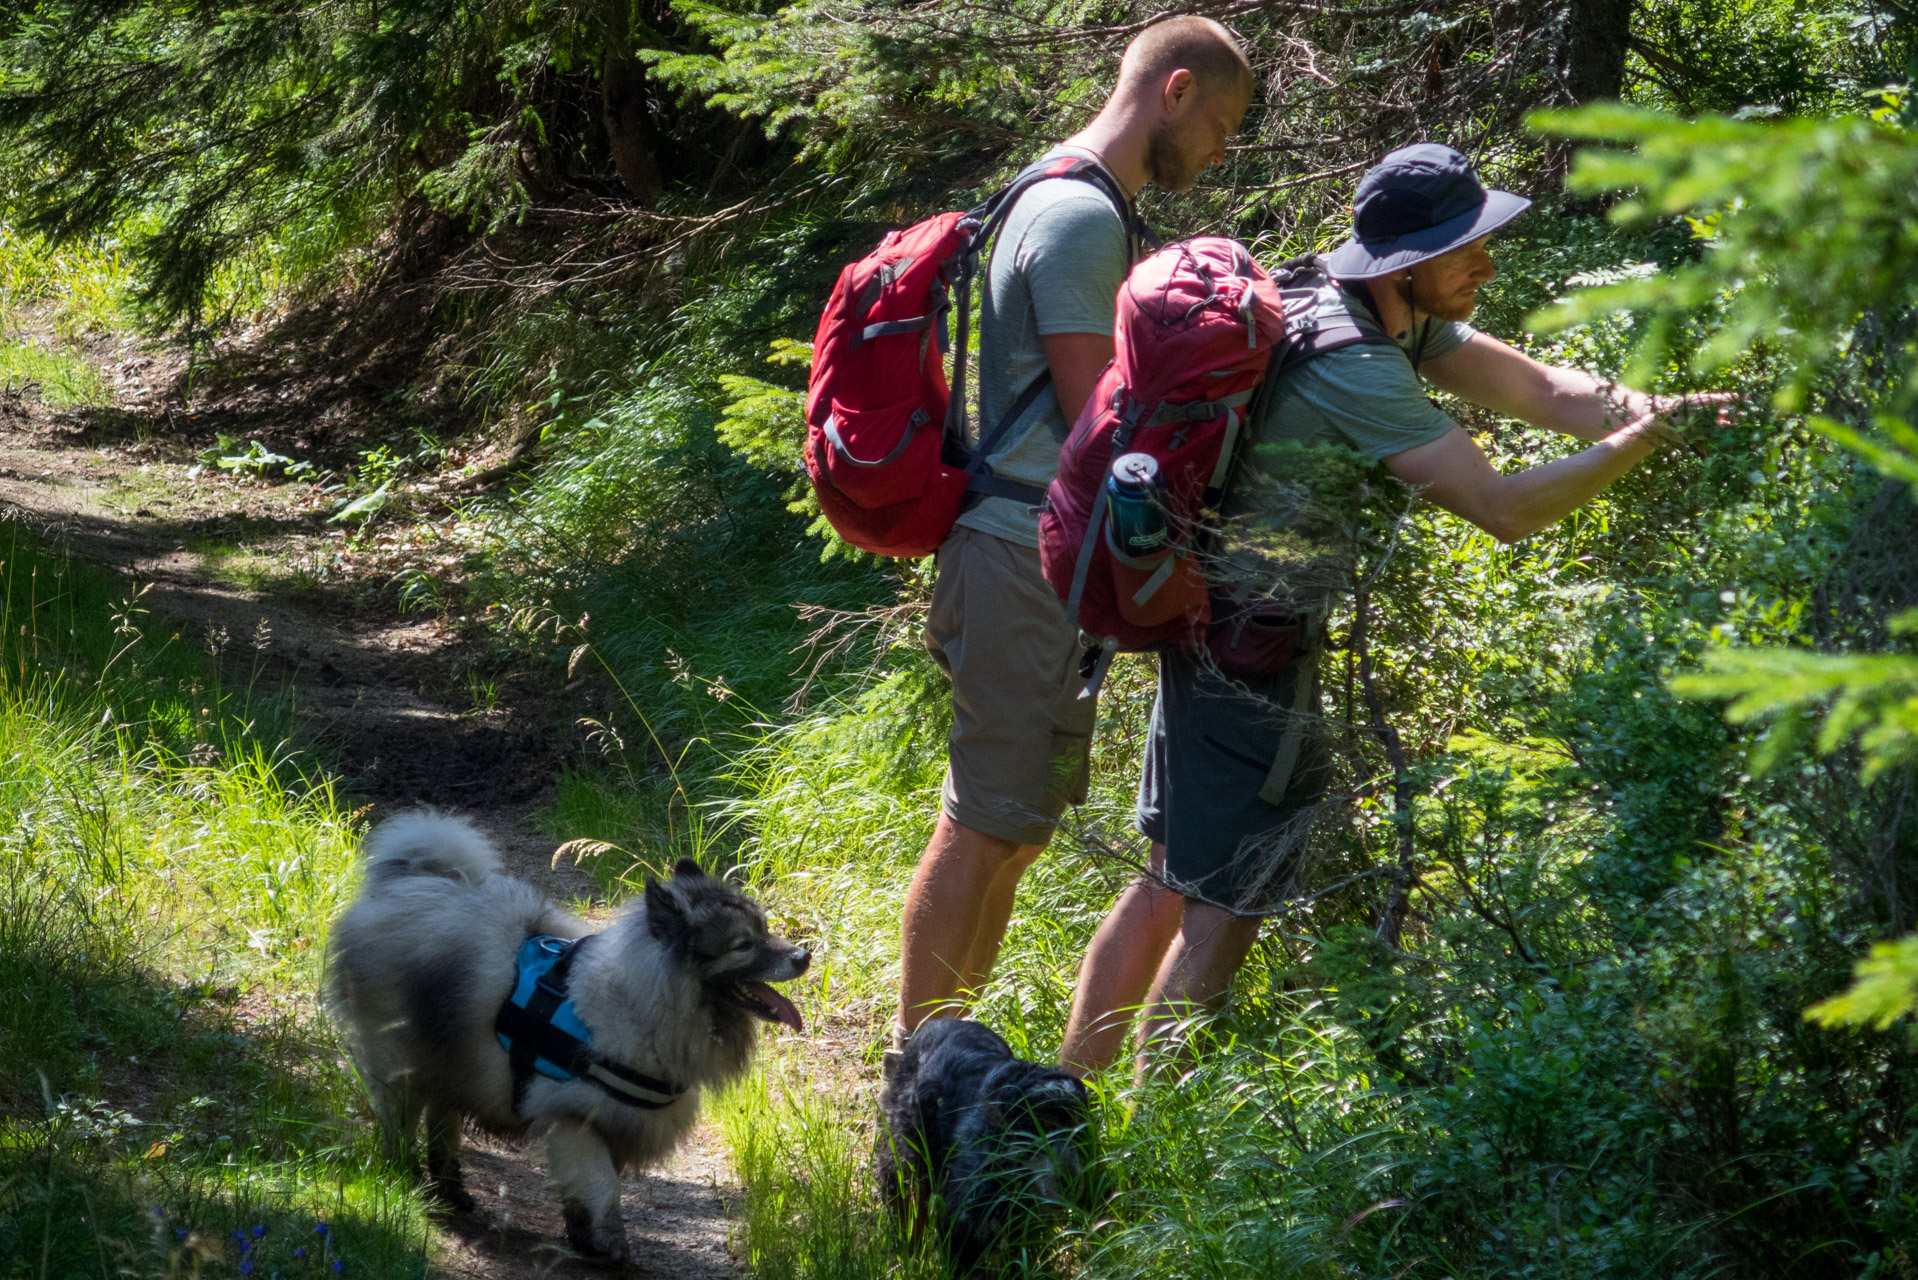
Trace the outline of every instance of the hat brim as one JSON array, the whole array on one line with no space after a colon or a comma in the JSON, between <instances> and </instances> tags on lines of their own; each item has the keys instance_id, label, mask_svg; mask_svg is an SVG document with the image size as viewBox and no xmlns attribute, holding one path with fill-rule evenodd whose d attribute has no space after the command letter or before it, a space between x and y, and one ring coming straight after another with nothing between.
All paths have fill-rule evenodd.
<instances>
[{"instance_id":1,"label":"hat brim","mask_svg":"<svg viewBox=\"0 0 1918 1280\"><path fill-rule=\"evenodd\" d=\"M1479 208L1430 228L1385 240L1362 242L1353 237L1329 254L1326 262L1331 275L1343 279L1367 279L1385 275L1433 258L1496 230L1526 211L1533 202L1509 192L1487 189L1485 201Z\"/></svg>"}]
</instances>

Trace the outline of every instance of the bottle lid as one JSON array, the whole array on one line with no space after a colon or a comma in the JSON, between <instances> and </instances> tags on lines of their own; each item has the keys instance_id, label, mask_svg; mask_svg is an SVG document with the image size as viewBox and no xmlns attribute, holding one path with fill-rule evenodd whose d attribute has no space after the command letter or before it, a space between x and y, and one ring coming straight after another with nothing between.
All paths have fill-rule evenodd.
<instances>
[{"instance_id":1,"label":"bottle lid","mask_svg":"<svg viewBox=\"0 0 1918 1280\"><path fill-rule=\"evenodd\" d=\"M1111 467L1111 474L1115 482L1125 487L1143 490L1155 487L1160 483L1160 473L1157 461L1153 455L1142 452L1129 452L1114 460Z\"/></svg>"}]
</instances>

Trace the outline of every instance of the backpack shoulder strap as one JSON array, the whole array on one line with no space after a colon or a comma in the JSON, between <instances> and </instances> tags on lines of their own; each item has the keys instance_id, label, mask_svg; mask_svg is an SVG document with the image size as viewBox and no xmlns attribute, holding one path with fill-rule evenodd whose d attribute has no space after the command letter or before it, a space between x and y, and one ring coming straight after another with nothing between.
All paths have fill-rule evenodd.
<instances>
[{"instance_id":1,"label":"backpack shoulder strap","mask_svg":"<svg viewBox=\"0 0 1918 1280\"><path fill-rule=\"evenodd\" d=\"M1359 345L1384 346L1404 355L1403 349L1388 335L1367 308L1354 309L1346 303L1339 284L1329 275L1322 255L1303 255L1283 262L1270 274L1279 289L1287 318L1286 337L1273 347L1265 371L1244 413L1248 425L1261 417L1280 377L1321 356ZM1207 492L1217 492L1220 502L1238 473L1238 451L1221 459L1221 472Z\"/></svg>"},{"instance_id":2,"label":"backpack shoulder strap","mask_svg":"<svg viewBox=\"0 0 1918 1280\"><path fill-rule=\"evenodd\" d=\"M1079 170L1100 168L1090 160L1074 157L1062 157L1032 163L1020 171L1012 182L967 212L960 225L971 227L971 234L956 265L956 279L952 289L958 304L957 334L945 421L942 425L945 457L956 462L961 459L980 464L992 445L983 442L980 450L968 450L965 439L968 414L967 363L971 324L970 318L972 283L982 251L996 251L997 237L1018 199L1033 186L1054 177L1076 177L1098 183ZM1011 424L1011 416L990 435L994 445ZM967 465L976 487L980 473L977 466ZM1021 396L1020 413L1030 404L1030 396ZM1043 386L1027 388L1032 397Z\"/></svg>"},{"instance_id":3,"label":"backpack shoulder strap","mask_svg":"<svg viewBox=\"0 0 1918 1280\"><path fill-rule=\"evenodd\" d=\"M1033 506L1044 499L1043 489L995 477L986 462L1006 433L1050 385L1049 370L1029 385L976 450L965 450L967 351L969 345L971 284L981 248L996 253L997 236L1020 197L1038 183L1059 178L1086 182L1100 190L1112 204L1126 234L1127 270L1140 259L1143 246L1157 247L1158 241L1140 217L1114 176L1100 163L1088 157L1068 155L1039 160L1025 167L1009 184L966 215L978 228L960 265L955 292L959 303L958 336L944 432L949 457L971 453L965 468L969 476L968 488L971 493L1002 497Z\"/></svg>"},{"instance_id":4,"label":"backpack shoulder strap","mask_svg":"<svg viewBox=\"0 0 1918 1280\"><path fill-rule=\"evenodd\" d=\"M984 245L1001 227L1019 198L1034 185L1053 179L1067 179L1085 182L1099 189L1113 205L1127 236L1128 268L1143 255L1143 250L1157 248L1160 242L1137 212L1132 201L1104 165L1089 157L1068 155L1037 161L1023 169L1007 187L996 193L971 213L983 227L974 244Z\"/></svg>"},{"instance_id":5,"label":"backpack shoulder strap","mask_svg":"<svg viewBox=\"0 0 1918 1280\"><path fill-rule=\"evenodd\" d=\"M1403 354L1403 349L1387 334L1368 306L1350 307L1340 284L1327 272L1323 256L1309 255L1284 262L1274 274L1288 317L1286 338L1274 352L1274 361L1268 368L1265 383L1322 355L1357 345L1387 346Z\"/></svg>"}]
</instances>

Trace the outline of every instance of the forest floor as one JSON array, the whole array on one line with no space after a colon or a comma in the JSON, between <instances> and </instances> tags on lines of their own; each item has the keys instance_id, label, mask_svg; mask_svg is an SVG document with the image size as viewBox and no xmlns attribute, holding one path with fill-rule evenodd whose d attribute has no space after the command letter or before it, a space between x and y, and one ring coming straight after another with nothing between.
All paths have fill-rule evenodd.
<instances>
[{"instance_id":1,"label":"forest floor","mask_svg":"<svg viewBox=\"0 0 1918 1280\"><path fill-rule=\"evenodd\" d=\"M325 415L288 384L264 393L256 386L216 404L182 399L177 356L102 340L85 353L112 393L110 408L56 409L43 403L33 385L0 387L0 518L25 519L63 539L75 554L115 566L133 581L152 620L175 625L183 641L222 649L234 666L252 671L256 695L289 697L305 741L370 818L424 803L459 809L493 833L512 871L591 914L606 908L588 874L554 859L554 840L540 830L536 814L551 801L568 726L549 686L508 673L480 680L479 629L428 613L406 613L390 591L371 588L395 553L391 538L355 536L327 519L338 498L312 483L281 483L227 473L200 456L226 432L288 448ZM561 1246L564 1230L535 1145L521 1149L472 1134L466 1176L481 1212L439 1220L432 1273L510 1279L588 1273ZM637 1275L705 1280L743 1274L729 1250L728 1202L739 1194L717 1134L706 1122L666 1166L627 1179L623 1207ZM472 460L449 453L444 480L429 475L408 485L417 503L402 538L416 544L438 515L451 527L452 511L434 495L461 485L454 471ZM317 992L300 996L317 1018Z\"/></svg>"}]
</instances>

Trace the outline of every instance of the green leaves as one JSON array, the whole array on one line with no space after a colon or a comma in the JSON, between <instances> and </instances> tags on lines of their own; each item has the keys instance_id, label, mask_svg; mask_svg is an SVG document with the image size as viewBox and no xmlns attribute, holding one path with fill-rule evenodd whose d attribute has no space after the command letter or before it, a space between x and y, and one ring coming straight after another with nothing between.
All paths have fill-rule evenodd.
<instances>
[{"instance_id":1,"label":"green leaves","mask_svg":"<svg viewBox=\"0 0 1918 1280\"><path fill-rule=\"evenodd\" d=\"M1753 758L1754 771L1770 770L1809 739L1821 753L1832 753L1855 738L1864 756L1864 775L1868 781L1891 767L1918 761L1918 657L1888 654L1818 654L1782 648L1718 650L1707 656L1705 673L1674 677L1669 685L1679 697L1731 700L1725 715L1736 724L1777 717L1776 727L1760 744ZM1902 614L1893 625L1906 632L1918 631L1918 610Z\"/></svg>"},{"instance_id":2,"label":"green leaves","mask_svg":"<svg viewBox=\"0 0 1918 1280\"><path fill-rule=\"evenodd\" d=\"M862 554L839 539L822 513L804 471L805 394L743 375L725 374L718 378L724 405L714 430L720 441L753 466L791 479L782 494L788 511L812 518L808 531L826 542L821 558L857 557ZM770 345L769 364L805 367L811 365L813 344L777 338Z\"/></svg>"},{"instance_id":3,"label":"green leaves","mask_svg":"<svg viewBox=\"0 0 1918 1280\"><path fill-rule=\"evenodd\" d=\"M1874 944L1868 956L1857 964L1855 985L1842 994L1807 1009L1806 1018L1828 1027L1869 1025L1882 1031L1918 1006L1918 934L1897 941Z\"/></svg>"},{"instance_id":4,"label":"green leaves","mask_svg":"<svg viewBox=\"0 0 1918 1280\"><path fill-rule=\"evenodd\" d=\"M1774 405L1797 413L1816 395L1836 416L1811 415L1809 425L1899 481L1918 487L1918 434L1905 417L1918 403L1918 346L1910 340L1910 310L1918 299L1918 136L1892 122L1890 106L1872 116L1760 123L1709 115L1688 122L1655 112L1613 105L1535 116L1536 127L1555 136L1634 144L1634 150L1594 149L1580 153L1570 180L1576 190L1626 195L1612 210L1614 221L1637 223L1683 215L1701 250L1694 259L1666 273L1583 292L1534 318L1545 329L1590 322L1624 309L1645 315L1630 377L1646 377L1674 356L1680 330L1711 311L1714 331L1688 360L1694 374L1712 374L1761 345L1777 355L1785 370ZM1779 646L1710 651L1703 672L1673 677L1668 686L1679 697L1724 700L1732 723L1773 722L1750 757L1754 774L1769 771L1807 746L1825 756L1855 742L1865 783L1918 763L1918 656L1892 652L1819 653ZM1888 1026L1918 1005L1918 936L1873 946L1847 993L1811 1006L1805 1016L1824 1025ZM1890 620L1892 634L1918 635L1918 609Z\"/></svg>"},{"instance_id":5,"label":"green leaves","mask_svg":"<svg viewBox=\"0 0 1918 1280\"><path fill-rule=\"evenodd\" d=\"M1779 393L1780 408L1794 410L1839 357L1870 362L1887 409L1897 413L1909 404L1914 352L1884 340L1883 327L1899 308L1918 300L1918 136L1867 116L1758 123L1708 115L1689 121L1638 108L1613 104L1534 115L1533 126L1550 136L1631 144L1632 150L1596 146L1579 152L1569 184L1583 194L1621 193L1612 219L1633 224L1687 214L1702 249L1695 259L1667 273L1579 294L1534 317L1535 327L1554 330L1631 309L1650 319L1626 380L1648 377L1674 355L1679 326L1700 309L1722 301L1723 319L1689 363L1701 375L1719 370L1761 343L1780 351L1792 371Z\"/></svg>"},{"instance_id":6,"label":"green leaves","mask_svg":"<svg viewBox=\"0 0 1918 1280\"><path fill-rule=\"evenodd\" d=\"M1651 319L1635 355L1636 377L1648 377L1673 354L1674 333L1708 305L1720 308L1718 326L1691 361L1695 373L1715 372L1761 342L1780 351L1787 368L1779 407L1795 410L1841 358L1865 365L1859 392L1892 411L1911 404L1918 352L1889 333L1894 317L1918 299L1918 137L1882 121L1858 117L1762 124L1709 115L1692 121L1616 104L1535 116L1535 126L1551 134L1635 143L1635 151L1596 149L1580 153L1571 184L1584 192L1628 192L1611 216L1624 223L1687 214L1704 251L1677 270L1586 291L1537 318L1546 328L1589 322L1623 308L1648 313ZM1918 658L1884 654L1821 655L1783 648L1713 652L1705 673L1675 678L1670 686L1682 697L1727 699L1733 722L1779 719L1753 759L1758 770L1770 768L1807 741L1817 720L1816 748L1826 754L1855 739L1865 754L1866 778L1918 758ZM1869 419L1883 440L1826 416L1811 420L1817 430L1865 456L1888 475L1918 484L1918 432L1890 410ZM1906 629L1918 629L1918 612L1900 619Z\"/></svg>"},{"instance_id":7,"label":"green leaves","mask_svg":"<svg viewBox=\"0 0 1918 1280\"><path fill-rule=\"evenodd\" d=\"M1864 457L1883 473L1918 488L1918 432L1902 419L1888 415L1876 415L1872 424L1885 440L1876 440L1845 424L1820 416L1809 418L1810 424L1821 433Z\"/></svg>"}]
</instances>

